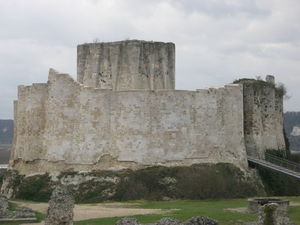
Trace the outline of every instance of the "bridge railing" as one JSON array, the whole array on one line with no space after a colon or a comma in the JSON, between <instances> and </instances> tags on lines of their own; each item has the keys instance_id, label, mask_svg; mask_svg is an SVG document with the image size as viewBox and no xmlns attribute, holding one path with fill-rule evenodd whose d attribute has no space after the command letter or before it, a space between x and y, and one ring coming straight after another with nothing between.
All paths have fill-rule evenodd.
<instances>
[{"instance_id":1,"label":"bridge railing","mask_svg":"<svg viewBox=\"0 0 300 225\"><path fill-rule=\"evenodd\" d=\"M265 156L265 160L276 165L289 169L296 172L300 172L300 164L290 161L268 153L266 153Z\"/></svg>"}]
</instances>

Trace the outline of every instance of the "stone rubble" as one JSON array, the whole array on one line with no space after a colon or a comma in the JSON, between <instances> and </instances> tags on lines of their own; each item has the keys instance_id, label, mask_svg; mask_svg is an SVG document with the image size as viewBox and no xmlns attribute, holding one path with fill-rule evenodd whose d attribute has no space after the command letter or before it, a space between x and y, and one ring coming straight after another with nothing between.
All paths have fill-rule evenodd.
<instances>
[{"instance_id":1,"label":"stone rubble","mask_svg":"<svg viewBox=\"0 0 300 225\"><path fill-rule=\"evenodd\" d=\"M11 219L16 218L14 219L23 218L27 218L31 220L35 219L36 218L35 214L31 209L27 208L21 208L15 211L13 211L9 210L8 205L8 200L6 196L1 194L0 195L0 219Z\"/></svg>"},{"instance_id":2,"label":"stone rubble","mask_svg":"<svg viewBox=\"0 0 300 225\"><path fill-rule=\"evenodd\" d=\"M45 225L73 225L73 220L74 212L73 214L74 204L74 200L67 187L63 186L57 186L52 193L51 198L49 202L49 206L45 220Z\"/></svg>"},{"instance_id":3,"label":"stone rubble","mask_svg":"<svg viewBox=\"0 0 300 225\"><path fill-rule=\"evenodd\" d=\"M116 222L116 225L141 225L138 221L137 219L133 218L123 218L119 220Z\"/></svg>"},{"instance_id":4,"label":"stone rubble","mask_svg":"<svg viewBox=\"0 0 300 225\"><path fill-rule=\"evenodd\" d=\"M178 220L173 218L163 218L156 223L153 225L179 225L183 224Z\"/></svg>"},{"instance_id":5,"label":"stone rubble","mask_svg":"<svg viewBox=\"0 0 300 225\"><path fill-rule=\"evenodd\" d=\"M218 225L218 221L214 220L207 217L199 216L198 217L194 217L190 219L183 223L176 219L172 218L163 218L156 223L151 225ZM144 224L140 224L137 219L133 218L123 218L118 221L117 221L116 225L142 225Z\"/></svg>"},{"instance_id":6,"label":"stone rubble","mask_svg":"<svg viewBox=\"0 0 300 225\"><path fill-rule=\"evenodd\" d=\"M0 195L0 218L3 217L4 217L4 214L5 216L8 210L8 203L7 199L5 195Z\"/></svg>"},{"instance_id":7,"label":"stone rubble","mask_svg":"<svg viewBox=\"0 0 300 225\"><path fill-rule=\"evenodd\" d=\"M184 225L218 225L218 222L217 221L207 217L199 216L201 217L194 217L185 222Z\"/></svg>"},{"instance_id":8,"label":"stone rubble","mask_svg":"<svg viewBox=\"0 0 300 225\"><path fill-rule=\"evenodd\" d=\"M253 222L247 223L247 225L293 225L295 224L291 222L288 216L287 211L280 208L278 204L276 203L269 203L260 208L258 219L257 221Z\"/></svg>"}]
</instances>

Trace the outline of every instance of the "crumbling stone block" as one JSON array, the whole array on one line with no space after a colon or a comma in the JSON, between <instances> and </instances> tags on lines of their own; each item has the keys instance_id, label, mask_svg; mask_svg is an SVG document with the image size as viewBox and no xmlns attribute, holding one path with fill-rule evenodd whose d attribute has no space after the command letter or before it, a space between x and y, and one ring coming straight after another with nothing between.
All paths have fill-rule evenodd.
<instances>
[{"instance_id":1,"label":"crumbling stone block","mask_svg":"<svg viewBox=\"0 0 300 225\"><path fill-rule=\"evenodd\" d=\"M133 218L123 218L119 220L118 220L116 224L117 225L141 225L138 221L137 219Z\"/></svg>"},{"instance_id":2,"label":"crumbling stone block","mask_svg":"<svg viewBox=\"0 0 300 225\"><path fill-rule=\"evenodd\" d=\"M6 196L1 194L0 195L0 218L7 214L8 210L8 201Z\"/></svg>"},{"instance_id":3,"label":"crumbling stone block","mask_svg":"<svg viewBox=\"0 0 300 225\"><path fill-rule=\"evenodd\" d=\"M23 207L25 208L20 208L19 210L15 211L9 211L9 212L13 213L13 217L18 218L36 218L35 214L32 209L27 208Z\"/></svg>"},{"instance_id":4,"label":"crumbling stone block","mask_svg":"<svg viewBox=\"0 0 300 225\"><path fill-rule=\"evenodd\" d=\"M185 222L184 225L218 225L218 222L217 221L207 217L201 216L197 216L199 217L194 217Z\"/></svg>"},{"instance_id":5,"label":"crumbling stone block","mask_svg":"<svg viewBox=\"0 0 300 225\"><path fill-rule=\"evenodd\" d=\"M190 219L183 223L180 221L176 219L172 218L163 218L156 223L151 225L218 225L218 222L215 220L211 219L207 217L200 216L198 217L194 217ZM139 223L137 219L133 218L123 218L118 221L117 221L116 225L143 225Z\"/></svg>"},{"instance_id":6,"label":"crumbling stone block","mask_svg":"<svg viewBox=\"0 0 300 225\"><path fill-rule=\"evenodd\" d=\"M275 85L275 77L272 75L267 75L266 78L266 82L270 83L271 84Z\"/></svg>"},{"instance_id":7,"label":"crumbling stone block","mask_svg":"<svg viewBox=\"0 0 300 225\"><path fill-rule=\"evenodd\" d=\"M182 224L179 220L172 218L163 218L156 223L153 225L182 225Z\"/></svg>"},{"instance_id":8,"label":"crumbling stone block","mask_svg":"<svg viewBox=\"0 0 300 225\"><path fill-rule=\"evenodd\" d=\"M290 220L288 216L287 211L282 209L277 203L269 203L260 208L258 219L257 221L246 224L249 225L294 225Z\"/></svg>"},{"instance_id":9,"label":"crumbling stone block","mask_svg":"<svg viewBox=\"0 0 300 225\"><path fill-rule=\"evenodd\" d=\"M45 225L73 225L73 218L74 214L73 211L74 205L74 201L73 197L65 186L58 186L53 192L51 198L49 202L49 206L46 217L45 221Z\"/></svg>"}]
</instances>

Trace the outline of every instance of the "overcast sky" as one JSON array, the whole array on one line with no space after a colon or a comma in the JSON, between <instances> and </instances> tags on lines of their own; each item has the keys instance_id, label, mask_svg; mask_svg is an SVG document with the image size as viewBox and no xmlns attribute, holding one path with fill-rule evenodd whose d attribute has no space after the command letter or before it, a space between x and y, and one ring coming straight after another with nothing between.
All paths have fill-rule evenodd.
<instances>
[{"instance_id":1,"label":"overcast sky","mask_svg":"<svg viewBox=\"0 0 300 225\"><path fill-rule=\"evenodd\" d=\"M267 73L275 75L277 81L285 84L291 98L285 102L285 111L300 111L300 0L0 0L0 119L13 118L13 99L16 99L18 85L27 85L34 83L47 81L48 71L50 67L62 72L69 73L76 79L76 45L96 40L105 42L129 39L138 39L171 42L176 43L176 89L196 89L229 83L238 78L245 77L254 78L258 76L264 77Z\"/></svg>"}]
</instances>

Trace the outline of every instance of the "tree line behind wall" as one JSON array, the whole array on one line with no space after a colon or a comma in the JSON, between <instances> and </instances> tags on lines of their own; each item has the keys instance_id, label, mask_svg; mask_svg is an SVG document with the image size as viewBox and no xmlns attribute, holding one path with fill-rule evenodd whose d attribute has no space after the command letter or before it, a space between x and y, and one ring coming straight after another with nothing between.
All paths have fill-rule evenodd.
<instances>
[{"instance_id":1,"label":"tree line behind wall","mask_svg":"<svg viewBox=\"0 0 300 225\"><path fill-rule=\"evenodd\" d=\"M300 136L295 136L291 135L292 132L295 126L299 126L300 128L300 112L286 112L284 115L284 127L286 134L288 137L290 145L290 150L293 151L300 151Z\"/></svg>"},{"instance_id":2,"label":"tree line behind wall","mask_svg":"<svg viewBox=\"0 0 300 225\"><path fill-rule=\"evenodd\" d=\"M13 135L13 120L0 120L0 164L4 164L8 163L10 153L9 149L12 143Z\"/></svg>"}]
</instances>

